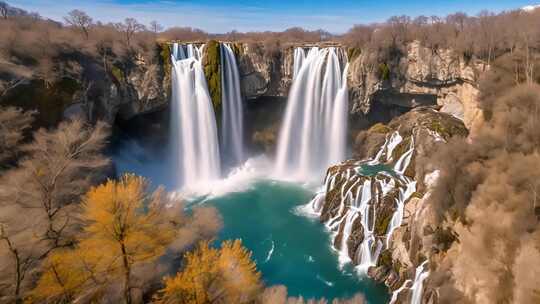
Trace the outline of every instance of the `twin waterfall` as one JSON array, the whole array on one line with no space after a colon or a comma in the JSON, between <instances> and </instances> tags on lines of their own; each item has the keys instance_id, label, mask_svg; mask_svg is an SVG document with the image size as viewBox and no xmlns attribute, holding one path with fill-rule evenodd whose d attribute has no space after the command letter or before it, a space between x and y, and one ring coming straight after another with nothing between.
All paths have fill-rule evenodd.
<instances>
[{"instance_id":1,"label":"twin waterfall","mask_svg":"<svg viewBox=\"0 0 540 304\"><path fill-rule=\"evenodd\" d=\"M345 159L348 100L347 84L346 79L348 64L345 64L343 68L340 59L345 57L339 48L321 48L313 47L308 52L306 57L303 47L295 49L294 60L294 79L289 95L284 120L282 124L277 147L276 174L281 177L289 177L302 180L318 180L330 165L341 161Z\"/></svg>"},{"instance_id":2,"label":"twin waterfall","mask_svg":"<svg viewBox=\"0 0 540 304\"><path fill-rule=\"evenodd\" d=\"M220 44L221 54L222 104L223 108L222 125L221 157L216 122L216 117L202 66L203 49L204 45L198 47L192 44L184 45L174 43L172 49L172 64L171 141L172 153L177 185L181 187L203 185L221 178L221 158L227 158L236 165L243 160L243 130L242 99L240 94L239 75L235 57L229 45Z\"/></svg>"}]
</instances>

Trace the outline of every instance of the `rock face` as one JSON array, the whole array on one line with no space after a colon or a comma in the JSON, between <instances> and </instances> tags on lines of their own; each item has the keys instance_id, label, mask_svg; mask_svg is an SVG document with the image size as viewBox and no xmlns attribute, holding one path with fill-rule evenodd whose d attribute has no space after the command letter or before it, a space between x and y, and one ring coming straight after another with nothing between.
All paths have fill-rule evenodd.
<instances>
[{"instance_id":1,"label":"rock face","mask_svg":"<svg viewBox=\"0 0 540 304\"><path fill-rule=\"evenodd\" d=\"M243 96L248 99L252 99L260 97L286 97L292 83L293 69L293 59L294 47L287 47L278 51L264 50L260 44L239 44L240 49L237 55Z\"/></svg>"},{"instance_id":2,"label":"rock face","mask_svg":"<svg viewBox=\"0 0 540 304\"><path fill-rule=\"evenodd\" d=\"M417 106L435 104L442 106L442 112L446 112L462 119L467 127L471 126L479 113L477 102L479 76L488 68L485 64L473 58L468 60L450 50L440 50L435 51L421 46L419 42L409 44L405 53L394 55L390 61L379 64L373 63L373 54L366 54L358 50L349 50L350 69L348 81L353 112L368 113L376 103L396 105L402 107L412 108Z\"/></svg>"},{"instance_id":3,"label":"rock face","mask_svg":"<svg viewBox=\"0 0 540 304\"><path fill-rule=\"evenodd\" d=\"M113 122L118 114L125 119L164 107L168 104L170 95L170 51L167 44L161 44L157 58L151 61L135 54L129 61L112 61L103 66L103 59L87 55L65 56L56 69L58 76L52 81L43 79L32 68L12 63L0 62L0 70L16 71L7 73L0 73L0 103L19 105L27 108L36 101L31 96L48 96L47 106L43 105L32 106L42 112L49 123L65 115L82 114L92 121L99 119ZM477 106L478 78L487 67L481 62L474 59L467 60L449 50L439 50L435 52L416 43L410 43L405 52L392 57L390 61L380 64L373 60L373 54L365 53L358 49L348 49L350 67L348 79L351 114L358 113L365 116L374 116L377 107L399 108L398 114L415 107L426 105L440 105L442 111L461 118L469 129L480 113ZM234 48L239 66L242 94L250 102L264 98L286 98L292 83L294 45L273 49L254 43L234 43ZM212 41L213 49L217 55L212 57L213 66L206 59L205 71L214 103L219 113L219 61L218 42ZM65 91L62 84L67 79L74 82L76 89L71 85Z\"/></svg>"},{"instance_id":4,"label":"rock face","mask_svg":"<svg viewBox=\"0 0 540 304\"><path fill-rule=\"evenodd\" d=\"M445 245L445 240L451 240L455 237L450 230L434 226L434 210L424 203L437 176L436 168L431 167L429 160L437 146L444 145L452 136L467 136L468 132L463 123L452 116L426 107L419 107L393 120L387 125L378 124L358 135L356 141L355 158L329 168L324 188L307 207L308 211L317 213L322 221L333 233L333 245L339 251L342 261L349 260L377 281L384 283L394 292L408 280L414 281L417 267L427 260L425 267L426 271L438 260L431 255ZM412 282L408 282L396 296L397 303L410 303ZM424 297L432 296L432 291L425 291Z\"/></svg>"},{"instance_id":5,"label":"rock face","mask_svg":"<svg viewBox=\"0 0 540 304\"><path fill-rule=\"evenodd\" d=\"M168 50L161 50L159 57L151 61L135 54L131 59L124 61L117 60L103 64L103 59L83 54L62 54L56 63L54 76L46 79L31 67L17 66L25 73L20 73L12 68L5 73L0 73L0 104L19 106L25 109L38 109L38 124L45 126L50 126L55 124L64 117L74 115L80 115L92 122L100 119L112 123L118 116L124 119L128 119L136 115L159 109L168 103L170 92L170 68Z\"/></svg>"}]
</instances>

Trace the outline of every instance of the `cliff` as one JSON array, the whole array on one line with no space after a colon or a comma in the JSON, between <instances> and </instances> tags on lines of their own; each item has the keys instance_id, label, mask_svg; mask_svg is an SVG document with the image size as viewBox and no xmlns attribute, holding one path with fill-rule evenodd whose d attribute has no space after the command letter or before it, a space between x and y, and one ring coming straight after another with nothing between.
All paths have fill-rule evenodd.
<instances>
[{"instance_id":1,"label":"cliff","mask_svg":"<svg viewBox=\"0 0 540 304\"><path fill-rule=\"evenodd\" d=\"M93 121L99 118L113 123L117 116L127 119L139 114L154 111L168 105L170 93L170 52L167 44L158 44L153 56L144 56L131 53L129 57L112 54L107 58L82 53L62 54L54 61L54 76L52 80L38 72L38 68L11 60L0 61L0 104L20 105L24 108L37 108L41 113L40 118L45 125L54 123L66 115L81 114ZM408 45L406 53L394 55L390 61L380 63L373 58L374 54L358 49L347 49L350 65L348 79L351 113L362 119L376 116L382 107L383 116L389 118L396 116L393 112L403 113L409 109L423 105L440 105L442 112L449 113L463 120L469 129L479 114L477 104L478 78L487 67L481 62L473 58L468 60L448 50L432 51L415 42ZM290 45L273 49L257 43L234 43L240 73L242 94L248 100L275 98L285 99L292 83L294 47L300 45ZM209 54L203 62L214 106L219 110L220 81L219 76L219 53L216 48L217 44L214 40L204 53Z\"/></svg>"},{"instance_id":2,"label":"cliff","mask_svg":"<svg viewBox=\"0 0 540 304\"><path fill-rule=\"evenodd\" d=\"M48 73L42 73L41 67L12 58L0 61L0 104L19 106L25 109L36 109L39 113L37 120L39 126L52 126L64 117L74 115L81 115L90 121L104 120L112 124L116 118L128 119L142 113L150 112L163 107L168 103L170 92L170 77L169 50L158 45L154 56L143 56L139 54L131 54L123 56L119 54L109 54L105 57L71 50L60 54L53 59Z\"/></svg>"},{"instance_id":3,"label":"cliff","mask_svg":"<svg viewBox=\"0 0 540 304\"><path fill-rule=\"evenodd\" d=\"M359 134L356 139L355 158L329 168L324 187L307 207L309 211L318 215L321 221L332 231L333 245L340 253L340 260L349 261L357 265L359 270L378 281L384 282L392 292L404 286L396 296L397 303L410 303L412 292L411 288L419 266L424 265L426 271L436 266L438 253L442 253L455 237L452 230L435 224L433 207L424 203L430 192L430 187L437 179L437 168L433 168L429 160L435 149L454 136L466 137L469 133L461 121L445 113L441 113L431 108L419 107L391 121L388 125L378 124ZM424 297L435 297L435 292L425 291Z\"/></svg>"}]
</instances>

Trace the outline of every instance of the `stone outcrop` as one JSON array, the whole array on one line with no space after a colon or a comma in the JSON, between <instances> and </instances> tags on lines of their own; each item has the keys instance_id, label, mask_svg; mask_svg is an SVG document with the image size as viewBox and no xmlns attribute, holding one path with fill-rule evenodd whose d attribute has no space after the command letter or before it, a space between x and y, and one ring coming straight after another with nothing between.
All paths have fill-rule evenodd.
<instances>
[{"instance_id":1,"label":"stone outcrop","mask_svg":"<svg viewBox=\"0 0 540 304\"><path fill-rule=\"evenodd\" d=\"M91 121L104 120L110 123L114 122L117 117L128 119L142 113L150 112L165 106L169 102L170 88L170 67L167 49L160 52L160 57L151 62L136 53L130 60L117 60L103 64L103 59L85 54L66 54L60 55L55 67L53 77L45 78L35 69L19 64L18 67L22 72L12 69L0 73L0 104L19 106L25 109L33 109L38 110L38 124L42 126L49 126L54 125L65 116L79 115Z\"/></svg>"},{"instance_id":2,"label":"stone outcrop","mask_svg":"<svg viewBox=\"0 0 540 304\"><path fill-rule=\"evenodd\" d=\"M378 124L359 134L356 139L355 158L328 169L325 195L318 194L312 203L314 210L320 210L320 218L334 233L334 247L343 254L343 246L347 246L347 254L354 264L361 264L361 246L367 233L360 221L364 214L354 215L350 210L361 213L365 210L360 202L367 198L369 222L372 226L373 239L371 249L373 257L379 243L379 252L377 261L367 269L367 274L379 282L384 282L392 292L404 285L406 280L414 280L416 268L428 259L427 269L437 263L438 259L433 253L442 252L447 244L455 239L452 230L435 225L435 210L425 202L438 175L437 171L428 161L437 147L445 144L453 136L467 137L468 132L463 123L451 115L437 111L430 107L419 107L393 120L388 125ZM410 285L406 285L397 296L397 303L409 303L411 295ZM389 229L396 213L401 198L403 205L403 216L394 229ZM427 290L423 297L434 297L434 292ZM404 167L397 164L405 159L408 164ZM353 220L348 228L346 217ZM404 157L412 148L412 156ZM371 189L358 188L368 185ZM366 184L366 180L372 181ZM344 243L343 237L347 237Z\"/></svg>"},{"instance_id":3,"label":"stone outcrop","mask_svg":"<svg viewBox=\"0 0 540 304\"><path fill-rule=\"evenodd\" d=\"M488 68L484 63L474 58L466 59L450 50L439 49L435 51L421 46L419 42L413 42L407 46L406 52L402 54L396 54L390 61L382 63L374 63L373 54L363 53L359 50L349 51L350 68L348 81L351 103L353 112L369 113L375 103L411 108L424 105L438 105L442 107L441 111L451 114L463 120L467 127L471 127L480 112L477 105L478 92L478 78Z\"/></svg>"}]
</instances>

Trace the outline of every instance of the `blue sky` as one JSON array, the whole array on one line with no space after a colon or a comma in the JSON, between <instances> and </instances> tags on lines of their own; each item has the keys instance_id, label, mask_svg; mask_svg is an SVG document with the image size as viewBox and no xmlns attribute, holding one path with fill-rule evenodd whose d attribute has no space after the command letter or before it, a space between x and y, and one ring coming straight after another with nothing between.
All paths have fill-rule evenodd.
<instances>
[{"instance_id":1,"label":"blue sky","mask_svg":"<svg viewBox=\"0 0 540 304\"><path fill-rule=\"evenodd\" d=\"M133 17L144 23L156 20L167 27L176 26L185 26L196 27L212 33L224 33L234 29L241 31L283 30L290 27L299 26L308 29L324 29L334 33L343 33L354 24L380 22L394 15L437 15L441 16L460 10L473 15L485 8L495 12L523 7L527 5L540 4L540 0L397 0L348 0L342 1L314 0L310 1L234 0L225 1L221 0L160 0L156 1L136 0L82 0L78 1L64 0L27 0L7 1L10 5L37 12L48 18L59 20L69 11L76 8L84 10L96 20L100 20L105 22L122 20L127 17Z\"/></svg>"}]
</instances>

